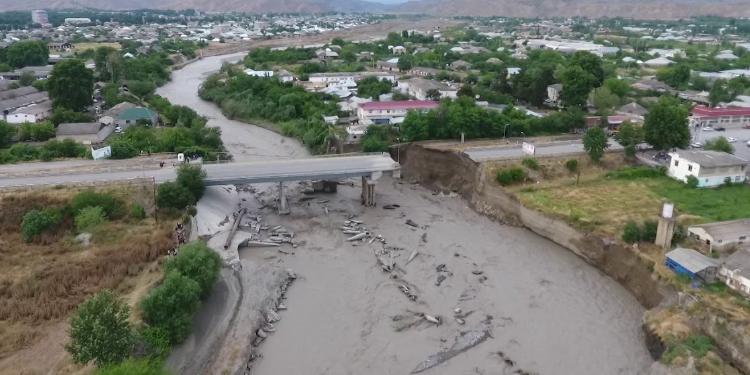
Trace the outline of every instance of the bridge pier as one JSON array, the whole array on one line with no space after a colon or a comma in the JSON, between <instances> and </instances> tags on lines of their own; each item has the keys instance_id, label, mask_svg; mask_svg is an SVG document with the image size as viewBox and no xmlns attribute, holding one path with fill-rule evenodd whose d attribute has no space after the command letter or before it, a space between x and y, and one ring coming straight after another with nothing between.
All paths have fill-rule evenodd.
<instances>
[{"instance_id":1,"label":"bridge pier","mask_svg":"<svg viewBox=\"0 0 750 375\"><path fill-rule=\"evenodd\" d=\"M280 215L288 215L290 212L288 205L288 201L284 190L283 183L284 182L279 182L279 200L278 211Z\"/></svg>"},{"instance_id":2,"label":"bridge pier","mask_svg":"<svg viewBox=\"0 0 750 375\"><path fill-rule=\"evenodd\" d=\"M376 203L375 200L375 187L376 181L365 176L362 176L362 182L361 203L366 207L374 207Z\"/></svg>"}]
</instances>

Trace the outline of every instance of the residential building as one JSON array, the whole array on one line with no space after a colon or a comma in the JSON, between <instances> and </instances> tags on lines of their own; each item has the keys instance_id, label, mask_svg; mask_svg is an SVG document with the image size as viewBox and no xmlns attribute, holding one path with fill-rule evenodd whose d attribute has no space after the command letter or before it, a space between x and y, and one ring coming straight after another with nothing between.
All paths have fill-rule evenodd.
<instances>
[{"instance_id":1,"label":"residential building","mask_svg":"<svg viewBox=\"0 0 750 375\"><path fill-rule=\"evenodd\" d=\"M621 107L617 110L617 113L630 115L637 116L643 119L648 112L646 108L635 102L630 103L626 104Z\"/></svg>"},{"instance_id":2,"label":"residential building","mask_svg":"<svg viewBox=\"0 0 750 375\"><path fill-rule=\"evenodd\" d=\"M723 184L728 180L734 183L744 182L746 179L746 170L747 160L725 152L709 151L696 151L681 150L668 154L671 158L668 171L669 176L680 181L687 182L689 175L698 178L698 187L715 187Z\"/></svg>"},{"instance_id":3,"label":"residential building","mask_svg":"<svg viewBox=\"0 0 750 375\"><path fill-rule=\"evenodd\" d=\"M750 251L747 249L739 249L726 258L726 259L719 270L718 276L726 285L735 290L736 290L747 297L750 296Z\"/></svg>"},{"instance_id":4,"label":"residential building","mask_svg":"<svg viewBox=\"0 0 750 375\"><path fill-rule=\"evenodd\" d=\"M158 122L158 114L152 110L144 107L136 107L132 108L126 109L114 118L114 123L119 126L124 130L131 125L133 125L140 121L144 121L156 126Z\"/></svg>"},{"instance_id":5,"label":"residential building","mask_svg":"<svg viewBox=\"0 0 750 375\"><path fill-rule=\"evenodd\" d=\"M418 78L414 78L398 82L398 89L403 93L411 96L423 101L428 99L428 93L434 90L440 94L440 98L457 98L458 89L447 84L433 80Z\"/></svg>"},{"instance_id":6,"label":"residential building","mask_svg":"<svg viewBox=\"0 0 750 375\"><path fill-rule=\"evenodd\" d=\"M719 266L717 261L702 254L692 249L681 248L677 248L665 254L665 265L679 275L689 276L691 280L697 280L707 283L711 283L716 280Z\"/></svg>"},{"instance_id":7,"label":"residential building","mask_svg":"<svg viewBox=\"0 0 750 375\"><path fill-rule=\"evenodd\" d=\"M250 68L244 70L244 73L249 76L256 77L265 78L269 78L274 76L274 72L269 70L270 71L257 71Z\"/></svg>"},{"instance_id":8,"label":"residential building","mask_svg":"<svg viewBox=\"0 0 750 375\"><path fill-rule=\"evenodd\" d=\"M710 127L719 126L727 128L739 128L750 124L750 108L711 108L700 105L693 108L691 112L690 125L699 127L708 126Z\"/></svg>"},{"instance_id":9,"label":"residential building","mask_svg":"<svg viewBox=\"0 0 750 375\"><path fill-rule=\"evenodd\" d=\"M674 63L675 62L669 59L670 58L662 57L656 57L658 58L651 59L644 62L643 65L650 67L665 67L670 65Z\"/></svg>"},{"instance_id":10,"label":"residential building","mask_svg":"<svg viewBox=\"0 0 750 375\"><path fill-rule=\"evenodd\" d=\"M406 54L407 50L404 46L396 46L392 48L392 53L395 55L402 55Z\"/></svg>"},{"instance_id":11,"label":"residential building","mask_svg":"<svg viewBox=\"0 0 750 375\"><path fill-rule=\"evenodd\" d=\"M52 113L52 102L48 100L20 108L15 110L6 116L6 121L11 124L34 123L43 121L50 117Z\"/></svg>"},{"instance_id":12,"label":"residential building","mask_svg":"<svg viewBox=\"0 0 750 375\"><path fill-rule=\"evenodd\" d=\"M357 112L360 125L370 125L374 124L379 125L393 124L400 123L405 118L409 111L426 111L438 108L439 103L435 101L419 100L406 100L402 101L376 102L361 103Z\"/></svg>"},{"instance_id":13,"label":"residential building","mask_svg":"<svg viewBox=\"0 0 750 375\"><path fill-rule=\"evenodd\" d=\"M309 75L308 82L313 89L319 89L332 86L341 87L347 87L351 88L357 86L356 82L362 79L370 76L374 76L381 80L387 80L392 82L396 81L396 75L383 72L343 72L341 73L315 73Z\"/></svg>"},{"instance_id":14,"label":"residential building","mask_svg":"<svg viewBox=\"0 0 750 375\"><path fill-rule=\"evenodd\" d=\"M665 83L652 78L646 78L633 83L631 87L637 90L648 91L654 91L662 93L671 91L671 87Z\"/></svg>"},{"instance_id":15,"label":"residential building","mask_svg":"<svg viewBox=\"0 0 750 375\"><path fill-rule=\"evenodd\" d=\"M750 237L750 219L735 220L694 225L688 227L688 232L689 236L701 242L710 251L723 249L730 246L743 245Z\"/></svg>"},{"instance_id":16,"label":"residential building","mask_svg":"<svg viewBox=\"0 0 750 375\"><path fill-rule=\"evenodd\" d=\"M106 140L114 131L114 126L107 126L97 122L91 123L63 123L59 124L56 130L56 139L60 140L71 139L79 143L86 145L90 145L100 143Z\"/></svg>"}]
</instances>

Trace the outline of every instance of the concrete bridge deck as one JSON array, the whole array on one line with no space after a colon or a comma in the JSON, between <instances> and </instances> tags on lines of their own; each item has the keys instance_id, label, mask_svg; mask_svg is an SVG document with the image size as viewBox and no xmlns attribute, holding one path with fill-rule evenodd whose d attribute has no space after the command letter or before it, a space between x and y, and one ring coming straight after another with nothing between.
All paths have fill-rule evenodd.
<instances>
[{"instance_id":1,"label":"concrete bridge deck","mask_svg":"<svg viewBox=\"0 0 750 375\"><path fill-rule=\"evenodd\" d=\"M365 177L375 179L382 173L392 173L399 170L399 165L384 153L363 154L308 158L304 159L245 162L218 164L206 164L202 166L207 174L206 185L219 185L325 179L340 179L352 177ZM51 185L96 183L144 178L153 179L158 183L174 180L176 176L176 169L170 166L161 168L142 170L116 171L104 171L97 173L62 173L48 172L43 175L0 178L0 187L9 187Z\"/></svg>"}]
</instances>

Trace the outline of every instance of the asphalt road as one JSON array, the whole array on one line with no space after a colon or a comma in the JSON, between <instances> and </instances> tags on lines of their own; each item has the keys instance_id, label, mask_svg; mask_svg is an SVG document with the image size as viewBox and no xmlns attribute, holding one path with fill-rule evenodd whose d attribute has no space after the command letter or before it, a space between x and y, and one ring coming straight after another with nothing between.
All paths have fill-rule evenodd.
<instances>
[{"instance_id":1,"label":"asphalt road","mask_svg":"<svg viewBox=\"0 0 750 375\"><path fill-rule=\"evenodd\" d=\"M473 160L479 162L491 160L518 159L525 156L522 147L519 143L518 145L504 145L483 147L469 148L463 152ZM535 144L535 156L549 156L573 154L577 154L585 152L581 140L573 140L569 141L562 141L539 144ZM618 143L610 139L609 142L609 149L614 150L623 148Z\"/></svg>"},{"instance_id":2,"label":"asphalt road","mask_svg":"<svg viewBox=\"0 0 750 375\"><path fill-rule=\"evenodd\" d=\"M697 141L705 144L707 140L723 136L726 137L732 137L736 139L736 142L732 143L735 149L735 155L744 159L750 160L750 147L748 147L747 143L750 139L750 129L738 128L729 128L725 131L719 131L711 130L707 131L693 128L691 132L693 138L692 143Z\"/></svg>"},{"instance_id":3,"label":"asphalt road","mask_svg":"<svg viewBox=\"0 0 750 375\"><path fill-rule=\"evenodd\" d=\"M206 185L219 185L241 183L253 183L302 180L309 179L342 178L369 175L376 172L391 172L399 167L387 154L371 154L367 155L357 155L300 159L226 163L227 164L207 164L203 166L207 174ZM0 179L0 187L47 185L99 183L109 181L117 181L141 178L154 178L158 183L173 180L176 176L176 169L170 166L159 169L120 171L104 171L97 173L67 173L63 171L59 174L52 173L42 176L31 176L13 177Z\"/></svg>"}]
</instances>

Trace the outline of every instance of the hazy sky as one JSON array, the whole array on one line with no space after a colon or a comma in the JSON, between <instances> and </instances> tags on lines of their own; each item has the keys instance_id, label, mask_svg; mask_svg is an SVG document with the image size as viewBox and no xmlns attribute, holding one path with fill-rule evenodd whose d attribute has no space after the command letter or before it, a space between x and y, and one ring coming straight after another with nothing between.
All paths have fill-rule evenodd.
<instances>
[{"instance_id":1,"label":"hazy sky","mask_svg":"<svg viewBox=\"0 0 750 375\"><path fill-rule=\"evenodd\" d=\"M385 4L397 4L405 2L409 0L368 0L368 1L380 3Z\"/></svg>"}]
</instances>

